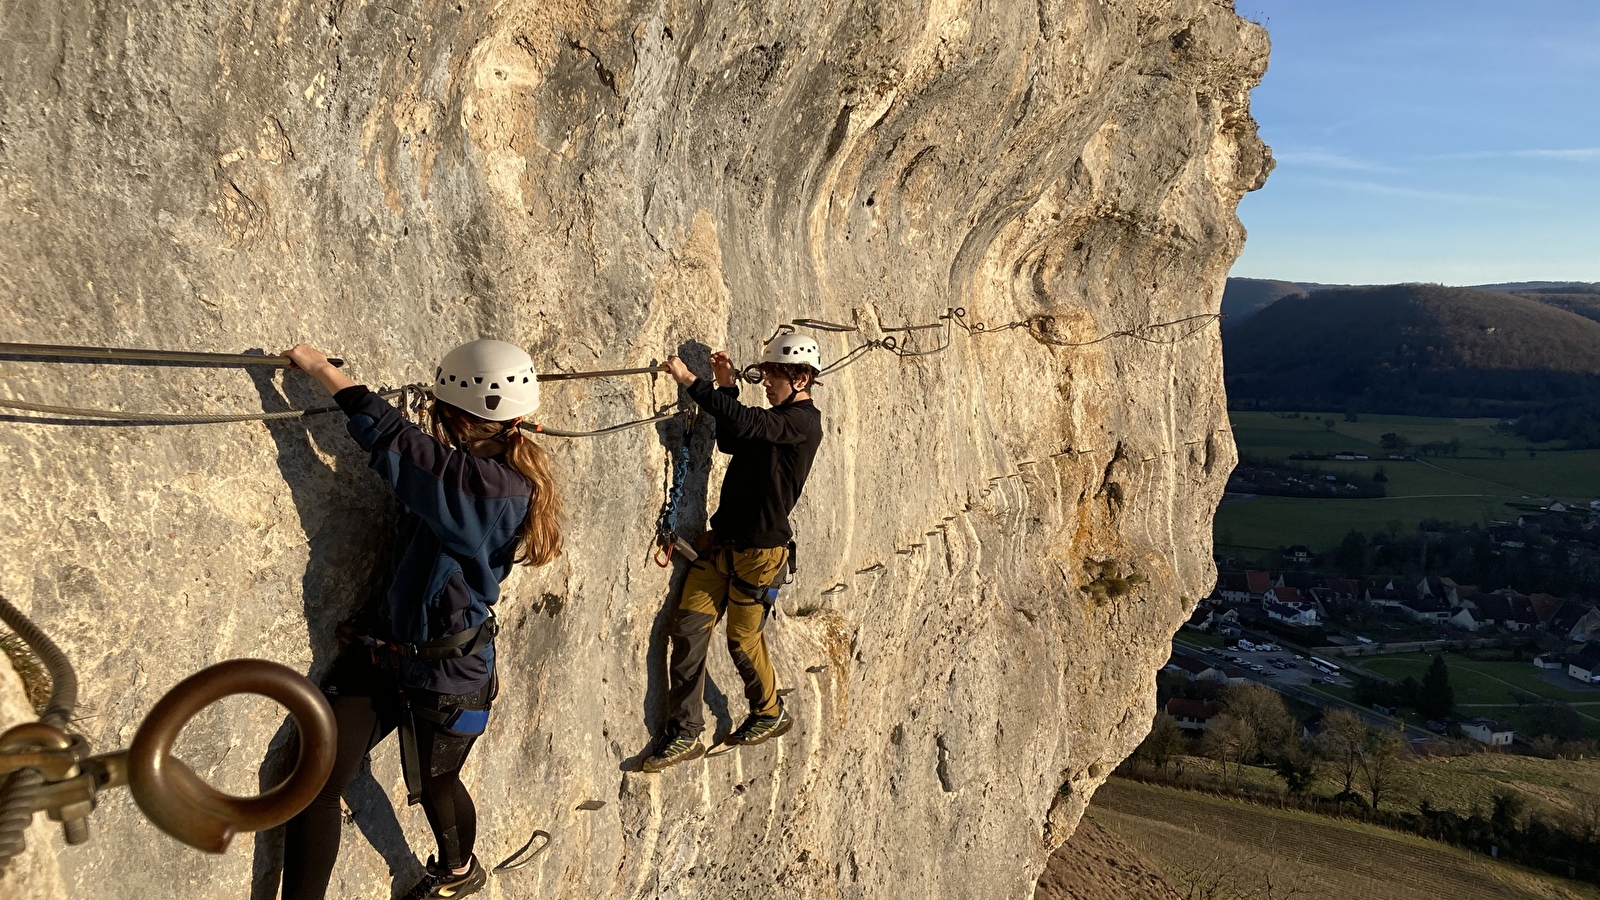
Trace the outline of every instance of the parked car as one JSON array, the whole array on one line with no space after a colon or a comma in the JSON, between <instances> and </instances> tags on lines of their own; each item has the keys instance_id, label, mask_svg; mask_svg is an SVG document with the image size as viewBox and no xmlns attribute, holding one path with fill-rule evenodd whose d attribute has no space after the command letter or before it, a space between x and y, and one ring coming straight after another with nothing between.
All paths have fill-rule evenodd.
<instances>
[{"instance_id":1,"label":"parked car","mask_svg":"<svg viewBox=\"0 0 1600 900\"><path fill-rule=\"evenodd\" d=\"M1375 643L1372 639L1360 636L1356 636L1355 639L1360 644L1370 645Z\"/></svg>"},{"instance_id":2,"label":"parked car","mask_svg":"<svg viewBox=\"0 0 1600 900\"><path fill-rule=\"evenodd\" d=\"M1322 678L1322 682L1326 684L1336 684L1336 679L1330 676L1326 676Z\"/></svg>"},{"instance_id":3,"label":"parked car","mask_svg":"<svg viewBox=\"0 0 1600 900\"><path fill-rule=\"evenodd\" d=\"M1445 734L1447 731L1447 725L1441 721L1435 720L1428 720L1425 727L1430 731L1440 734Z\"/></svg>"},{"instance_id":4,"label":"parked car","mask_svg":"<svg viewBox=\"0 0 1600 900\"><path fill-rule=\"evenodd\" d=\"M1294 657L1295 660L1303 660L1304 656L1299 654L1295 654Z\"/></svg>"}]
</instances>

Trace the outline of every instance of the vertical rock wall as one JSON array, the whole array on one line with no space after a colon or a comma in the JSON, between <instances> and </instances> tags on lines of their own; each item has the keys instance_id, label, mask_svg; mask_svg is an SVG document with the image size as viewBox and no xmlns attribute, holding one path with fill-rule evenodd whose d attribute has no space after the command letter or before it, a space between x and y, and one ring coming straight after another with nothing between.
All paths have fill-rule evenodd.
<instances>
[{"instance_id":1,"label":"vertical rock wall","mask_svg":"<svg viewBox=\"0 0 1600 900\"><path fill-rule=\"evenodd\" d=\"M548 441L567 491L568 553L550 568L515 575L501 609L504 696L467 772L481 808L480 853L492 862L544 827L556 840L532 866L491 882L498 897L1024 897L1100 782L1145 733L1168 637L1212 580L1210 520L1235 454L1226 428L1217 327L1202 321L1089 343L1112 332L1217 312L1225 273L1243 245L1234 207L1271 169L1247 109L1268 42L1224 0L597 3L344 0L297 2L12 3L0 27L0 327L11 341L234 351L317 341L372 385L419 381L446 347L482 335L521 342L550 371L638 365L725 347L748 363L777 324L802 315L861 326L860 335L817 334L830 358L893 325L931 321L951 306L992 325L1036 317L1033 327L951 339L937 356L867 354L817 392L828 434L796 517L802 568L770 630L798 728L782 741L651 776L633 771L659 716L669 575L647 557L677 423L590 440ZM0 423L0 459L11 493L0 511L0 589L30 612L78 661L86 695L84 730L97 750L125 746L143 713L181 676L226 657L265 656L319 674L330 660L333 629L379 582L390 501L333 415L299 423L130 428ZM95 814L96 839L58 857L73 897L110 899L170 890L196 897L272 896L280 841L270 833L208 858L156 833L118 793ZM220 370L0 363L0 397L75 406L177 412L272 410L325 402L306 379ZM392 743L355 789L333 896L380 896L432 848L420 812L402 806ZM185 736L184 757L221 787L253 793L263 754L284 741L278 709L239 698L204 714ZM573 429L635 418L676 397L670 381L645 378L546 385L543 422ZM715 646L710 705L721 730L745 714L732 666ZM702 425L685 519L699 524L721 473Z\"/></svg>"}]
</instances>

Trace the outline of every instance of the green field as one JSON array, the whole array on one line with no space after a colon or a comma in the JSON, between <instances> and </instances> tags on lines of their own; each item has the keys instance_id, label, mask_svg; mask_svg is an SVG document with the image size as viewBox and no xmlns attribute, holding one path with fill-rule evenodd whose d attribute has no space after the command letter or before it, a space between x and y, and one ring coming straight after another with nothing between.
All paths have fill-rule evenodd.
<instances>
[{"instance_id":1,"label":"green field","mask_svg":"<svg viewBox=\"0 0 1600 900\"><path fill-rule=\"evenodd\" d=\"M1600 690L1585 690L1574 681L1572 690L1559 687L1540 678L1538 672L1527 663L1507 662L1479 662L1448 652L1445 656L1458 707L1457 714L1469 717L1483 716L1501 720L1525 730L1529 717L1521 704L1516 702L1516 693L1531 694L1551 701L1578 704L1575 708L1592 737L1600 738ZM1415 678L1420 681L1432 660L1431 654L1398 654L1362 659L1359 664L1372 671L1394 679Z\"/></svg>"},{"instance_id":2,"label":"green field","mask_svg":"<svg viewBox=\"0 0 1600 900\"><path fill-rule=\"evenodd\" d=\"M1350 529L1369 534L1397 525L1407 532L1428 518L1478 525L1515 520L1520 510L1511 504L1531 505L1546 496L1580 504L1600 495L1600 451L1557 451L1533 447L1491 419L1444 419L1397 416L1365 416L1353 423L1334 415L1336 429L1328 432L1322 420L1331 416L1288 418L1272 413L1232 412L1234 438L1241 454L1285 460L1292 454L1306 452L1322 454L1345 450L1376 457L1386 455L1379 445L1380 435L1393 430L1417 444L1454 438L1462 442L1458 455L1414 460L1324 461L1305 463L1352 480L1369 480L1380 465L1389 479L1386 498L1358 500L1263 497L1225 501L1216 515L1215 536L1221 548L1271 548L1300 542L1319 552L1335 546Z\"/></svg>"},{"instance_id":3,"label":"green field","mask_svg":"<svg viewBox=\"0 0 1600 900\"><path fill-rule=\"evenodd\" d=\"M1295 896L1314 900L1403 900L1525 898L1548 900L1595 900L1600 894L1593 886L1544 875L1435 842L1371 826L1297 812L1252 805L1191 792L1113 779L1096 792L1087 814L1095 823L1128 843L1163 870L1170 880L1182 881L1185 872L1209 882L1220 874L1230 880L1229 896L1258 896L1270 879L1278 897L1291 885Z\"/></svg>"}]
</instances>

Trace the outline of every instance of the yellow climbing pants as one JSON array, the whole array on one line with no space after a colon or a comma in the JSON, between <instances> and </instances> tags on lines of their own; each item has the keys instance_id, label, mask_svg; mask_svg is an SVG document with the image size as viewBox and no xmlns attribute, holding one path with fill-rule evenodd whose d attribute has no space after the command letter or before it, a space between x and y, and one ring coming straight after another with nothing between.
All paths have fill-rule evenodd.
<instances>
[{"instance_id":1,"label":"yellow climbing pants","mask_svg":"<svg viewBox=\"0 0 1600 900\"><path fill-rule=\"evenodd\" d=\"M702 539L704 552L689 569L670 628L671 638L669 704L670 725L681 734L700 734L704 729L703 700L707 652L716 623L726 611L728 650L743 680L751 715L773 716L780 710L775 675L763 631L768 610L758 593L740 585L764 587L777 581L787 560L787 548L741 550L715 546L711 540Z\"/></svg>"}]
</instances>

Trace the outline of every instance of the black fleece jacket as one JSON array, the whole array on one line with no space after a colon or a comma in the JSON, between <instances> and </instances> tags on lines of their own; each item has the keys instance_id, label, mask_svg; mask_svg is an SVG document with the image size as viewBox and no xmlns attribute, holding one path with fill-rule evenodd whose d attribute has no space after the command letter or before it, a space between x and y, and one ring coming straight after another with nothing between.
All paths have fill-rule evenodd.
<instances>
[{"instance_id":1,"label":"black fleece jacket","mask_svg":"<svg viewBox=\"0 0 1600 900\"><path fill-rule=\"evenodd\" d=\"M793 538L788 516L797 503L823 437L821 414L810 399L789 402L771 409L745 406L738 401L738 386L717 389L709 379L698 379L686 389L691 399L716 418L717 447L732 457L720 491L719 508L709 522L719 541L742 549L783 547Z\"/></svg>"}]
</instances>

